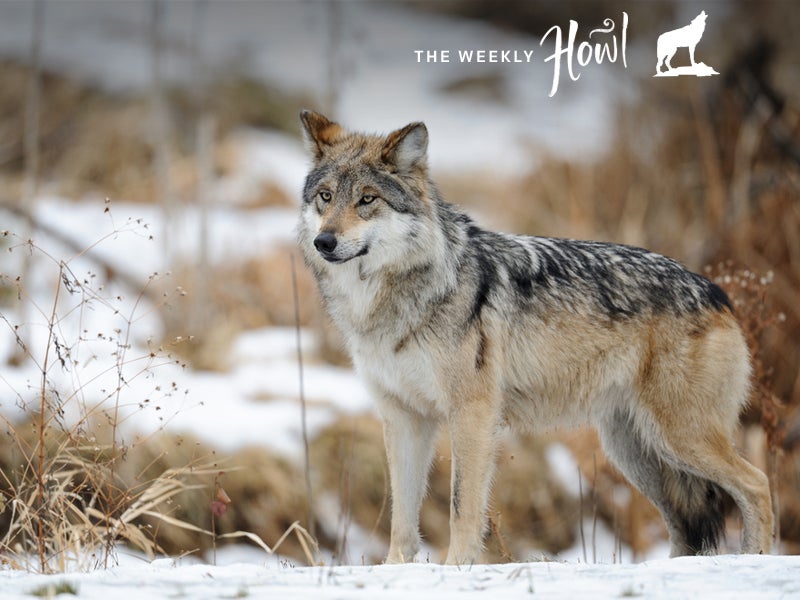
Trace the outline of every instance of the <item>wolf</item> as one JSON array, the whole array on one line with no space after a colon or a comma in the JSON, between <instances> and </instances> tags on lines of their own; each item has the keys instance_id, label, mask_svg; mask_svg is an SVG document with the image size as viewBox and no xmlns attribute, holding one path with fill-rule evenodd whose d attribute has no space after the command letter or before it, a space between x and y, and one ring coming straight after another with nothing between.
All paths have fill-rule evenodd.
<instances>
[{"instance_id":1,"label":"wolf","mask_svg":"<svg viewBox=\"0 0 800 600\"><path fill-rule=\"evenodd\" d=\"M693 67L697 65L695 58L695 49L705 30L707 14L703 9L699 15L692 20L690 24L681 28L662 33L657 40L657 59L656 74L662 73L661 68L662 64L666 67L668 71L672 71L671 61L679 47L687 47L689 50L691 65Z\"/></svg>"},{"instance_id":2,"label":"wolf","mask_svg":"<svg viewBox=\"0 0 800 600\"><path fill-rule=\"evenodd\" d=\"M328 311L341 333L357 370L376 401L383 423L392 501L389 563L413 561L420 547L419 516L440 423L449 427L452 448L449 565L480 561L498 435L506 425L526 431L591 422L598 430L604 451L629 480L653 502L667 522L672 556L713 552L723 531L723 498L730 495L743 514L743 553L770 552L774 518L766 475L739 456L730 442L742 407L748 399L751 369L748 348L726 294L715 284L666 257L632 246L498 233L479 227L468 215L442 199L428 173L426 125L416 121L385 136L352 133L318 113L306 111L300 115L313 162L303 188L297 239Z\"/></svg>"}]
</instances>

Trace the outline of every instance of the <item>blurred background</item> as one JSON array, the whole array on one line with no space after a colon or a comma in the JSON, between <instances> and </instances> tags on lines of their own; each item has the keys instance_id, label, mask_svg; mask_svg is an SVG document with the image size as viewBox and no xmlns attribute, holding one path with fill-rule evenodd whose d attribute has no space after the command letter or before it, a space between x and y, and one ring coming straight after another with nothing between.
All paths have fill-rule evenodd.
<instances>
[{"instance_id":1,"label":"blurred background","mask_svg":"<svg viewBox=\"0 0 800 600\"><path fill-rule=\"evenodd\" d=\"M135 521L162 552L210 557L220 532L253 531L271 546L295 520L313 534L327 563L374 563L385 556L390 509L380 422L324 313L294 244L294 228L307 161L300 138L298 110L313 108L355 130L387 132L420 119L430 128L430 169L445 198L469 210L484 226L519 233L604 240L639 245L670 256L719 281L734 300L754 356L757 377L736 446L771 477L780 527L780 553L800 553L800 35L800 15L793 1L709 0L705 2L468 0L354 2L199 0L1 0L0 5L0 413L6 437L0 452L0 537L5 548L28 546L13 505L46 452L69 452L111 466L106 494L91 476L79 480L58 461L49 463L74 490L72 502L118 516L143 487L171 469L203 464L192 485L151 510L215 533L211 536L138 512ZM527 560L544 556L591 561L634 561L668 554L665 529L655 509L607 464L591 429L532 437L507 434L498 462L486 551L490 560ZM581 78L572 81L563 65L557 93L551 98L553 37L539 41L551 27L577 22L577 44L611 18L618 45L622 43L623 12L627 14L626 61L574 65ZM658 34L687 24L703 10L709 17L695 57L718 70L716 77L654 77ZM422 520L424 559L441 560L448 541L449 450L443 431ZM461 64L453 57L465 49L534 50L531 63ZM418 63L414 50L451 50L451 63ZM307 556L299 539L289 536L278 552L302 562ZM740 516L732 510L725 548L739 547ZM689 64L688 50L680 49L672 65ZM224 488L227 510L211 512Z\"/></svg>"}]
</instances>

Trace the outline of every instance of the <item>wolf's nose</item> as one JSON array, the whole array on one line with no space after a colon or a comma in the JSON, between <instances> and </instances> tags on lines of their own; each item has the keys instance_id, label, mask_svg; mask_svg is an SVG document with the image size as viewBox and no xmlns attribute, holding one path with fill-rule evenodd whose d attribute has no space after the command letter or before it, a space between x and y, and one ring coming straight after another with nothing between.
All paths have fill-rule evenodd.
<instances>
[{"instance_id":1,"label":"wolf's nose","mask_svg":"<svg viewBox=\"0 0 800 600\"><path fill-rule=\"evenodd\" d=\"M335 234L328 232L322 232L314 240L314 245L319 252L325 254L329 254L333 252L337 245L337 240Z\"/></svg>"}]
</instances>

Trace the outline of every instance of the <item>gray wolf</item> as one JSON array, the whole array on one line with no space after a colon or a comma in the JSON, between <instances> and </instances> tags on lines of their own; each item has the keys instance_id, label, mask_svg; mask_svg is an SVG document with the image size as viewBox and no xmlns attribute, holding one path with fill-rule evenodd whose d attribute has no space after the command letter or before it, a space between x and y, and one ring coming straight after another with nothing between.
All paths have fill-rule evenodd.
<instances>
[{"instance_id":1,"label":"gray wolf","mask_svg":"<svg viewBox=\"0 0 800 600\"><path fill-rule=\"evenodd\" d=\"M695 55L695 49L705 30L707 15L703 9L699 15L692 20L690 24L681 28L662 33L657 40L657 60L656 73L661 73L661 65L665 65L668 71L672 71L671 61L679 47L687 47L689 51L691 64L692 67L696 66Z\"/></svg>"},{"instance_id":2,"label":"gray wolf","mask_svg":"<svg viewBox=\"0 0 800 600\"><path fill-rule=\"evenodd\" d=\"M427 128L414 122L385 136L352 133L317 113L303 111L301 118L313 162L304 185L298 240L330 316L341 331L355 366L377 402L383 421L392 497L391 539L387 562L413 561L420 546L419 515L439 424L448 425L452 447L450 535L447 563L462 564L480 560L498 434L505 425L528 430L590 422L598 428L604 450L623 473L660 509L669 531L672 556L715 551L723 528L722 497L729 494L743 513L743 552L770 552L773 520L768 482L764 474L740 457L730 443L740 409L748 399L751 369L748 349L726 294L713 283L661 255L625 245L501 234L485 230L459 209L442 200L427 172Z\"/></svg>"}]
</instances>

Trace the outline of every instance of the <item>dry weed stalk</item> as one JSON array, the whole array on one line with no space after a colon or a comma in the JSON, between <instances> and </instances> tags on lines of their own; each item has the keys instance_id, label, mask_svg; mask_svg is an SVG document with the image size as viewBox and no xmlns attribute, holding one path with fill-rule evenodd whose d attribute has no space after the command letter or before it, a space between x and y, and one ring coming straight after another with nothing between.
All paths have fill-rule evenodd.
<instances>
[{"instance_id":1,"label":"dry weed stalk","mask_svg":"<svg viewBox=\"0 0 800 600\"><path fill-rule=\"evenodd\" d=\"M304 472L308 507L307 522L311 537L315 539L315 528L313 494L310 471L309 445L307 423L307 411L304 387L303 355L301 344L301 331L299 299L294 253L290 253L291 275L294 309L297 357L298 362L299 394L301 409L301 422L304 456Z\"/></svg>"},{"instance_id":2,"label":"dry weed stalk","mask_svg":"<svg viewBox=\"0 0 800 600\"><path fill-rule=\"evenodd\" d=\"M8 525L0 544L10 563L45 572L65 570L72 563L83 569L98 563L107 566L116 540L122 538L144 551L154 551L153 542L147 543L141 529L129 527L124 508L137 498L122 487L114 470L132 447L121 442L117 427L121 422L122 394L136 378L149 376L154 368L173 361L160 350L130 357L132 327L156 308L144 311L142 301L154 274L126 310L120 294L113 296L91 271L79 278L72 268L101 242L124 233L147 231L140 222L129 221L67 260L59 260L28 238L7 249L11 254L20 250L37 264L37 273L53 273L52 306L42 309L26 278L0 274L4 284L16 290L18 304L31 319L30 323L12 324L7 313L0 317L14 337L20 357L18 367L37 373L38 383L23 391L12 388L19 409L31 418L32 437L6 415L0 416L13 445L17 469L2 474L1 484ZM90 314L101 313L122 324L109 333L89 334ZM107 426L107 440L98 442L97 427ZM45 336L36 342L35 330L44 328ZM110 346L110 362L99 358ZM94 553L103 548L100 558ZM4 231L5 237L16 238Z\"/></svg>"},{"instance_id":3,"label":"dry weed stalk","mask_svg":"<svg viewBox=\"0 0 800 600\"><path fill-rule=\"evenodd\" d=\"M166 403L181 392L176 382L166 386L148 382L159 367L184 366L161 348L142 349L133 342L139 335L133 331L147 317L182 291L164 294L155 304L150 288L159 275L152 275L139 292L128 301L91 271L81 278L74 273L83 258L101 242L128 232L148 237L146 224L131 220L67 260L59 260L29 239L21 240L11 232L2 232L3 238L17 243L7 248L9 254L27 252L36 264L38 276L51 272L53 291L46 310L27 280L0 272L0 284L15 291L17 304L26 304L31 323L14 324L13 309L0 315L23 357L16 367L33 374L25 390L16 389L3 375L0 380L10 388L20 412L27 417L26 426L4 411L0 419L10 442L11 468L0 472L0 554L5 565L45 573L110 566L120 541L151 557L160 551L152 521L219 538L247 538L271 554L290 534L295 534L310 564L315 562L316 542L297 522L289 527L273 548L251 533L239 531L219 535L173 516L170 505L179 494L207 488L196 479L219 471L216 465L191 462L186 466L171 468L143 483L131 484L120 474L122 463L147 442L149 437L126 443L121 425L135 412L154 411L163 427ZM136 380L153 387L131 401Z\"/></svg>"}]
</instances>

